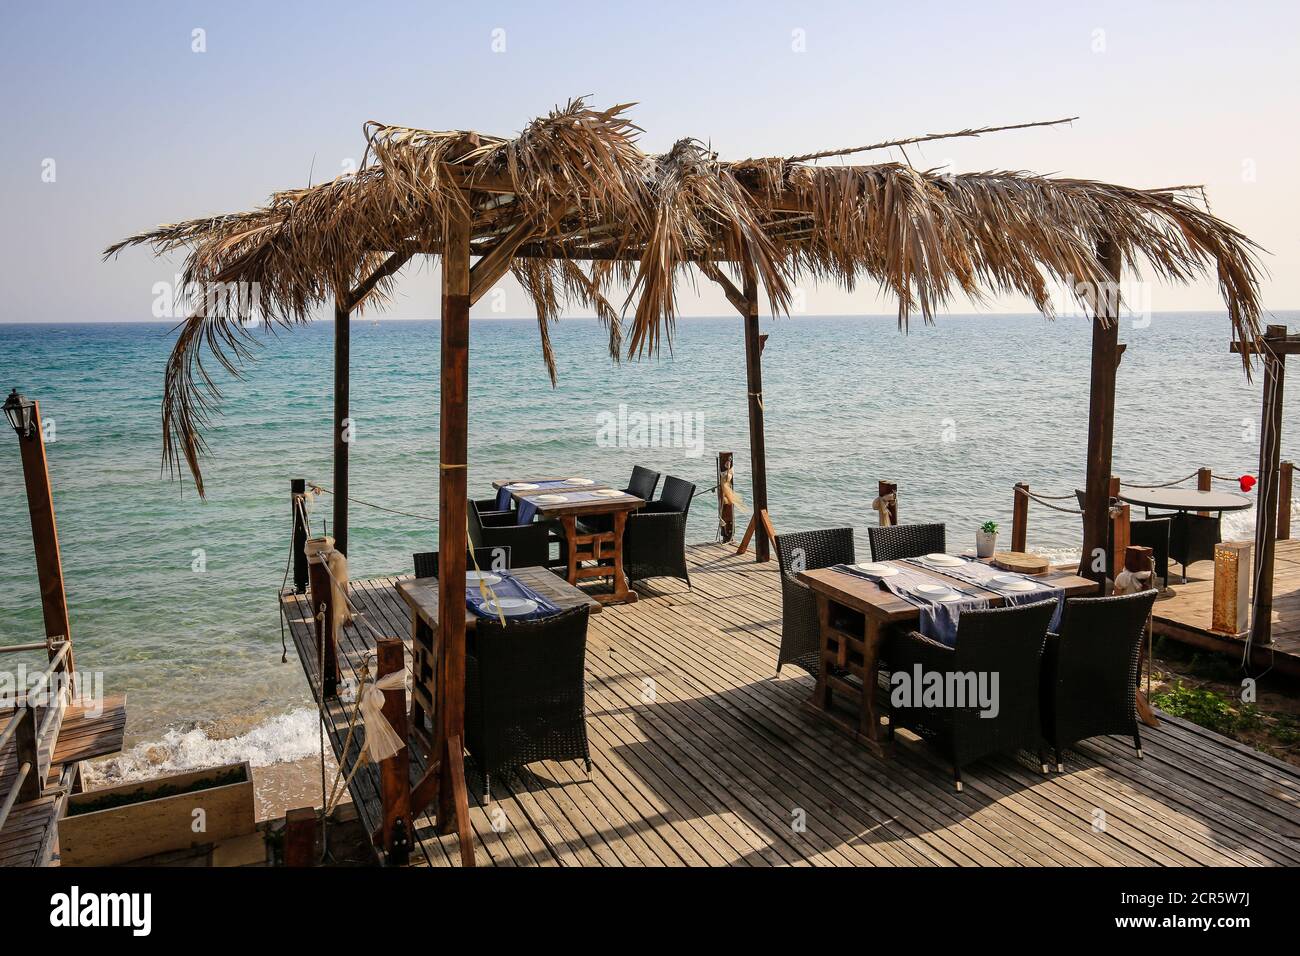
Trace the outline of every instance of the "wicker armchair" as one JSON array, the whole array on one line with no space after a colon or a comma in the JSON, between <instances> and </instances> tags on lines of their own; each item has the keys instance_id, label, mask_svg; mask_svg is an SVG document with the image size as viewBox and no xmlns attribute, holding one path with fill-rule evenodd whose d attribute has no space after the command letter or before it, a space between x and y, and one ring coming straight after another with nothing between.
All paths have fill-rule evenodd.
<instances>
[{"instance_id":1,"label":"wicker armchair","mask_svg":"<svg viewBox=\"0 0 1300 956\"><path fill-rule=\"evenodd\" d=\"M479 569L506 570L510 568L511 549L507 547L474 548L472 559L467 559L467 567L472 569L476 562ZM415 574L417 578L438 576L439 551L415 553L412 555Z\"/></svg>"},{"instance_id":2,"label":"wicker armchair","mask_svg":"<svg viewBox=\"0 0 1300 956\"><path fill-rule=\"evenodd\" d=\"M868 535L873 561L883 561L917 557L931 553L940 553L946 551L946 532L944 523L897 525L883 527L868 527Z\"/></svg>"},{"instance_id":3,"label":"wicker armchair","mask_svg":"<svg viewBox=\"0 0 1300 956\"><path fill-rule=\"evenodd\" d=\"M1130 544L1152 548L1155 575L1162 582L1162 586L1167 585L1173 541L1173 517L1168 515L1130 521ZM1107 560L1107 573L1110 577L1115 578L1113 538L1110 534L1110 527L1108 523ZM1085 507L1085 491L1076 488L1076 495L1082 512ZM1213 556L1212 546L1209 557Z\"/></svg>"},{"instance_id":4,"label":"wicker armchair","mask_svg":"<svg viewBox=\"0 0 1300 956\"><path fill-rule=\"evenodd\" d=\"M555 563L550 556L550 546L553 539L553 526L546 522L536 522L525 525L514 525L516 515L510 512L480 512L477 502L470 499L467 505L469 542L476 549L510 548L512 567L550 567Z\"/></svg>"},{"instance_id":5,"label":"wicker armchair","mask_svg":"<svg viewBox=\"0 0 1300 956\"><path fill-rule=\"evenodd\" d=\"M963 612L959 619L955 647L949 647L914 631L891 642L890 663L893 674L904 673L912 680L918 666L922 673L989 675L988 689L992 692L991 675L997 675L994 716L983 716L977 700L959 707L956 700L944 700L941 706L925 706L909 696L901 706L890 706L890 729L900 726L912 729L936 747L952 763L956 790L962 791L961 767L987 755L1024 749L1038 752L1042 772L1049 770L1042 749L1039 687L1043 644L1056 604L1055 599L1017 606ZM945 676L945 687L962 685L961 680L950 683ZM891 696L897 690L891 682Z\"/></svg>"},{"instance_id":6,"label":"wicker armchair","mask_svg":"<svg viewBox=\"0 0 1300 956\"><path fill-rule=\"evenodd\" d=\"M638 465L634 466L628 487L622 489L624 493L640 498L649 504L652 500L661 475L660 473ZM599 533L611 531L613 527L613 518L607 514L598 514L584 517L578 521L582 530L588 533Z\"/></svg>"},{"instance_id":7,"label":"wicker armchair","mask_svg":"<svg viewBox=\"0 0 1300 956\"><path fill-rule=\"evenodd\" d=\"M1154 589L1133 594L1094 598L1067 599L1059 634L1048 634L1043 658L1042 705L1044 738L1053 748L1057 770L1061 769L1060 750L1084 739L1099 735L1120 734L1132 736L1138 758L1142 756L1135 701L1142 639L1157 593Z\"/></svg>"},{"instance_id":8,"label":"wicker armchair","mask_svg":"<svg viewBox=\"0 0 1300 956\"><path fill-rule=\"evenodd\" d=\"M660 473L640 466L634 466L631 478L627 487L623 489L625 493L633 495L648 502L652 500L660 478Z\"/></svg>"},{"instance_id":9,"label":"wicker armchair","mask_svg":"<svg viewBox=\"0 0 1300 956\"><path fill-rule=\"evenodd\" d=\"M625 574L629 580L641 580L652 577L672 577L684 580L691 587L686 560L686 532L689 509L695 490L695 484L670 476L665 479L662 497L627 517L623 539L623 558Z\"/></svg>"},{"instance_id":10,"label":"wicker armchair","mask_svg":"<svg viewBox=\"0 0 1300 956\"><path fill-rule=\"evenodd\" d=\"M819 670L821 640L816 595L811 588L797 580L797 572L856 562L852 528L845 527L777 535L775 541L782 587L782 634L776 671L779 675L784 664L790 663L817 677Z\"/></svg>"},{"instance_id":11,"label":"wicker armchair","mask_svg":"<svg viewBox=\"0 0 1300 956\"><path fill-rule=\"evenodd\" d=\"M478 621L472 651L466 658L466 746L484 774L485 803L491 801L491 778L535 761L582 759L589 773L591 764L585 721L585 650L589 608L582 606L537 620L508 622L503 626L497 619L485 618Z\"/></svg>"}]
</instances>

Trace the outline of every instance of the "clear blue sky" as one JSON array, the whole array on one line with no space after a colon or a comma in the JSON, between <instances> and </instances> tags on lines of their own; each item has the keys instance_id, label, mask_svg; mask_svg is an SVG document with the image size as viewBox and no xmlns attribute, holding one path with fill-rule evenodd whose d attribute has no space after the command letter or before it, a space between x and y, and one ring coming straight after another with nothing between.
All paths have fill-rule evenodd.
<instances>
[{"instance_id":1,"label":"clear blue sky","mask_svg":"<svg viewBox=\"0 0 1300 956\"><path fill-rule=\"evenodd\" d=\"M1296 93L1300 86L1300 3L820 3L810 10L797 3L344 3L160 2L6 3L0 15L0 82L4 106L0 187L6 227L0 234L1 321L148 320L156 282L170 280L179 265L138 251L105 265L98 252L113 240L156 223L251 207L273 191L331 177L362 156L361 124L367 119L439 129L468 127L506 135L570 95L591 94L596 105L635 100L647 150L663 149L685 134L709 140L726 157L786 154L919 133L1079 114L1072 128L1004 133L978 141L934 143L911 159L963 169L1015 168L1091 177L1139 186L1204 183L1215 210L1270 249L1265 304L1279 310L1300 306L1300 188L1296 174ZM866 290L852 296L830 287L806 289L809 313L891 312L893 303ZM389 315L414 318L436 314L436 274L412 269ZM1150 304L1157 310L1217 308L1212 282L1184 289L1156 287ZM705 289L683 302L688 314L723 314L723 300ZM530 314L518 289L506 286L507 315ZM1005 299L992 308L1023 312L1026 303ZM194 30L204 30L205 52L192 51ZM505 52L493 52L495 30L504 30ZM42 181L52 158L56 180Z\"/></svg>"}]
</instances>

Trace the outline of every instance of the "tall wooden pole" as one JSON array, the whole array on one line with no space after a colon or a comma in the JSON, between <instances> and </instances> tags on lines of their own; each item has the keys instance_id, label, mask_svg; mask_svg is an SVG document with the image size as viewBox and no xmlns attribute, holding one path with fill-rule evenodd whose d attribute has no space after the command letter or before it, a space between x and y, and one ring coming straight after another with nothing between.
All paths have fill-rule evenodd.
<instances>
[{"instance_id":1,"label":"tall wooden pole","mask_svg":"<svg viewBox=\"0 0 1300 956\"><path fill-rule=\"evenodd\" d=\"M1095 291L1092 329L1091 374L1083 546L1079 574L1104 583L1106 576L1105 554L1107 545L1117 369L1119 358L1118 335L1118 287L1121 263L1118 246L1105 237L1097 244L1097 256L1115 286Z\"/></svg>"},{"instance_id":2,"label":"tall wooden pole","mask_svg":"<svg viewBox=\"0 0 1300 956\"><path fill-rule=\"evenodd\" d=\"M747 260L743 264L743 294L745 302L744 321L751 461L756 535L755 558L758 562L770 561L770 542L758 523L759 516L767 513L768 507L762 379L762 342L759 329L758 286L756 271L752 262Z\"/></svg>"},{"instance_id":3,"label":"tall wooden pole","mask_svg":"<svg viewBox=\"0 0 1300 956\"><path fill-rule=\"evenodd\" d=\"M467 546L466 491L469 311L470 307L470 223L467 215L452 207L447 214L441 266L442 272L440 425L438 638L439 672L437 702L438 720L435 757L440 763L437 823L442 832L458 831L462 862L472 866L474 853L469 826L463 762L465 691L465 581Z\"/></svg>"},{"instance_id":4,"label":"tall wooden pole","mask_svg":"<svg viewBox=\"0 0 1300 956\"><path fill-rule=\"evenodd\" d=\"M45 634L47 638L71 640L67 602L49 473L39 403L33 402L31 435L18 436L41 596ZM70 673L75 670L70 649L60 668ZM51 660L57 651L52 648L49 653Z\"/></svg>"},{"instance_id":5,"label":"tall wooden pole","mask_svg":"<svg viewBox=\"0 0 1300 956\"><path fill-rule=\"evenodd\" d=\"M345 423L350 414L350 312L340 301L336 301L334 327L334 422L333 445L333 523L332 530L336 549L345 555L348 551L349 459L349 442L345 440L346 428Z\"/></svg>"},{"instance_id":6,"label":"tall wooden pole","mask_svg":"<svg viewBox=\"0 0 1300 956\"><path fill-rule=\"evenodd\" d=\"M1271 643L1271 618L1273 599L1275 538L1279 496L1280 438L1285 377L1285 353L1283 345L1287 336L1286 325L1269 325L1266 330L1263 344L1264 374L1256 519L1253 610L1251 626L1252 642L1265 646Z\"/></svg>"}]
</instances>

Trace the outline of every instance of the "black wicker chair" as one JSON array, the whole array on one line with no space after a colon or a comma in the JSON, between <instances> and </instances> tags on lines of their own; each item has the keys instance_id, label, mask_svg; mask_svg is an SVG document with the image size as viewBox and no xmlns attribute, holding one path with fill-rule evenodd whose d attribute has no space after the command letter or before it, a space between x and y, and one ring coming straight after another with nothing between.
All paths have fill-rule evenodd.
<instances>
[{"instance_id":1,"label":"black wicker chair","mask_svg":"<svg viewBox=\"0 0 1300 956\"><path fill-rule=\"evenodd\" d=\"M686 559L686 532L689 509L695 492L695 484L668 475L665 480L661 499L647 503L645 507L628 516L623 535L623 559L625 574L629 580L642 580L653 577L672 577L685 580L689 589L690 583Z\"/></svg>"},{"instance_id":2,"label":"black wicker chair","mask_svg":"<svg viewBox=\"0 0 1300 956\"><path fill-rule=\"evenodd\" d=\"M962 612L953 648L913 631L892 641L889 658L892 673L915 674L918 664L923 673L997 675L996 715L983 717L977 700L959 708L954 700L943 701L940 706L917 706L912 698L890 708L890 728L901 726L913 730L936 747L952 763L956 790L962 790L961 768L985 755L1022 750L1037 751L1042 771L1047 772L1040 721L1040 690L1041 656L1047 629L1056 607L1055 599L1024 605ZM945 677L945 687L964 685Z\"/></svg>"},{"instance_id":3,"label":"black wicker chair","mask_svg":"<svg viewBox=\"0 0 1300 956\"><path fill-rule=\"evenodd\" d=\"M640 498L649 504L652 500L661 475L659 472L639 466L634 466L629 484L622 492ZM609 532L613 527L613 518L607 514L589 515L579 520L582 530L588 533Z\"/></svg>"},{"instance_id":4,"label":"black wicker chair","mask_svg":"<svg viewBox=\"0 0 1300 956\"><path fill-rule=\"evenodd\" d=\"M466 658L466 746L484 775L485 799L491 801L491 778L536 761L582 759L589 773L591 764L585 721L585 650L589 609L584 605L540 620L507 622L504 626L496 619L485 618L478 621L472 651Z\"/></svg>"},{"instance_id":5,"label":"black wicker chair","mask_svg":"<svg viewBox=\"0 0 1300 956\"><path fill-rule=\"evenodd\" d=\"M511 549L506 547L475 548L472 559L467 558L467 568L473 569L476 561L479 569L506 570L510 568ZM439 551L413 553L415 577L438 577L438 569Z\"/></svg>"},{"instance_id":6,"label":"black wicker chair","mask_svg":"<svg viewBox=\"0 0 1300 956\"><path fill-rule=\"evenodd\" d=\"M944 523L897 525L885 527L868 527L868 535L873 561L883 561L917 557L931 553L943 553L946 548L946 532Z\"/></svg>"},{"instance_id":7,"label":"black wicker chair","mask_svg":"<svg viewBox=\"0 0 1300 956\"><path fill-rule=\"evenodd\" d=\"M1130 520L1130 544L1152 548L1155 575L1165 587L1168 583L1169 563L1172 552L1172 516L1162 516L1154 518ZM1107 559L1107 573L1111 578L1115 577L1113 538L1110 534L1108 522ZM1085 491L1075 489L1081 512L1085 507Z\"/></svg>"},{"instance_id":8,"label":"black wicker chair","mask_svg":"<svg viewBox=\"0 0 1300 956\"><path fill-rule=\"evenodd\" d=\"M784 664L791 663L814 676L818 676L821 640L816 595L811 588L797 580L797 572L856 562L852 528L844 527L776 535L775 541L782 587L782 633L776 671L779 675Z\"/></svg>"},{"instance_id":9,"label":"black wicker chair","mask_svg":"<svg viewBox=\"0 0 1300 956\"><path fill-rule=\"evenodd\" d=\"M631 478L627 487L623 489L625 493L633 495L648 502L652 500L660 478L660 473L640 466L634 466Z\"/></svg>"},{"instance_id":10,"label":"black wicker chair","mask_svg":"<svg viewBox=\"0 0 1300 956\"><path fill-rule=\"evenodd\" d=\"M1187 566L1191 563L1214 558L1215 545L1222 540L1220 515L1201 515L1189 512L1179 512L1165 516L1170 522L1169 556L1181 565L1183 583L1187 582Z\"/></svg>"},{"instance_id":11,"label":"black wicker chair","mask_svg":"<svg viewBox=\"0 0 1300 956\"><path fill-rule=\"evenodd\" d=\"M1092 736L1116 734L1132 736L1138 758L1142 753L1135 701L1142 641L1157 591L1153 589L1134 594L1067 600L1059 634L1048 634L1043 658L1042 705L1044 738L1053 748L1057 770L1061 769L1060 750Z\"/></svg>"},{"instance_id":12,"label":"black wicker chair","mask_svg":"<svg viewBox=\"0 0 1300 956\"><path fill-rule=\"evenodd\" d=\"M470 543L475 549L510 548L512 567L549 567L555 564L550 555L550 547L555 530L550 522L536 522L525 525L515 525L516 515L511 512L480 512L476 502L470 499L467 504Z\"/></svg>"}]
</instances>

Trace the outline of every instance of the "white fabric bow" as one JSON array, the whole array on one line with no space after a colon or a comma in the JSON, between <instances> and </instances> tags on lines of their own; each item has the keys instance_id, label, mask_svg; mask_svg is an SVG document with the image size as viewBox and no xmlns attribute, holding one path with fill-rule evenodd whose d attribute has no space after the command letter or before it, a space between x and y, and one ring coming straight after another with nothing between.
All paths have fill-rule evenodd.
<instances>
[{"instance_id":1,"label":"white fabric bow","mask_svg":"<svg viewBox=\"0 0 1300 956\"><path fill-rule=\"evenodd\" d=\"M405 670L397 670L369 684L363 694L358 707L365 729L365 746L369 759L376 764L388 759L400 751L406 745L383 713L384 691L405 688Z\"/></svg>"}]
</instances>

